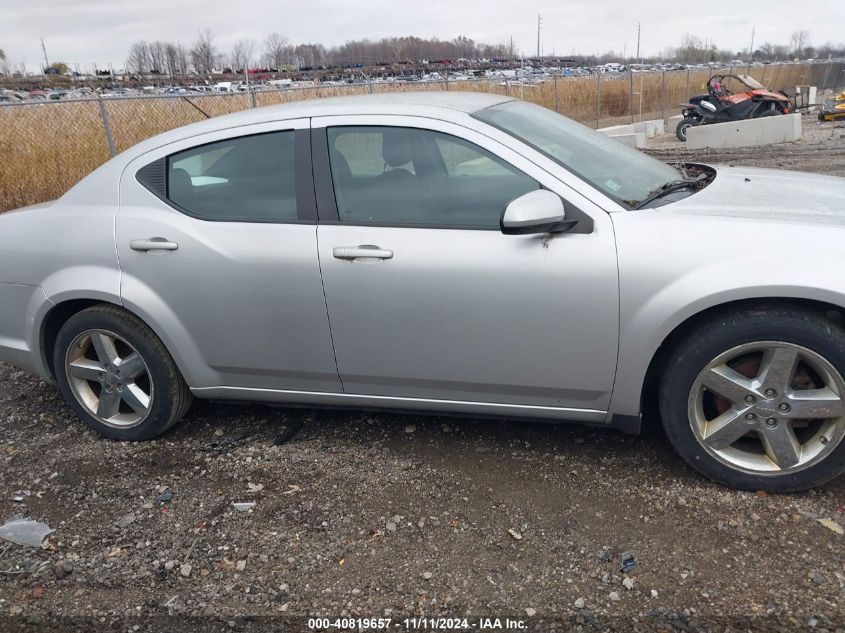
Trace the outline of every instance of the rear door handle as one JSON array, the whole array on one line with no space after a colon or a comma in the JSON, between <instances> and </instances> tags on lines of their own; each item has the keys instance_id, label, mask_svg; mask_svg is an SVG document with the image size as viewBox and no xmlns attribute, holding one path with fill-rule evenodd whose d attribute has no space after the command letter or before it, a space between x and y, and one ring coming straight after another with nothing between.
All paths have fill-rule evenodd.
<instances>
[{"instance_id":1,"label":"rear door handle","mask_svg":"<svg viewBox=\"0 0 845 633\"><path fill-rule=\"evenodd\" d=\"M337 259L352 260L361 258L384 259L393 259L393 251L385 249L372 245L360 245L358 246L336 247L333 250L333 257Z\"/></svg>"},{"instance_id":2,"label":"rear door handle","mask_svg":"<svg viewBox=\"0 0 845 633\"><path fill-rule=\"evenodd\" d=\"M131 240L130 247L132 250L144 252L151 251L174 251L178 249L178 244L174 242L169 241L165 238L161 237L154 237L154 238Z\"/></svg>"}]
</instances>

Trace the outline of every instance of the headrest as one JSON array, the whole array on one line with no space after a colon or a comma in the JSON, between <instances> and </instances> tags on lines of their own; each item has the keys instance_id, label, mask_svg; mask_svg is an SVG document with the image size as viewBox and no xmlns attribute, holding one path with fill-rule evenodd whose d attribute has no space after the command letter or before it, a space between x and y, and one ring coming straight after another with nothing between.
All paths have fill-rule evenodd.
<instances>
[{"instance_id":1,"label":"headrest","mask_svg":"<svg viewBox=\"0 0 845 633\"><path fill-rule=\"evenodd\" d=\"M407 131L395 129L389 129L383 131L382 142L382 157L389 167L399 167L413 161L412 144L412 133Z\"/></svg>"},{"instance_id":2,"label":"headrest","mask_svg":"<svg viewBox=\"0 0 845 633\"><path fill-rule=\"evenodd\" d=\"M177 192L178 193L186 193L192 191L193 184L190 176L186 170L182 168L175 168L171 170L168 181L169 193Z\"/></svg>"}]
</instances>

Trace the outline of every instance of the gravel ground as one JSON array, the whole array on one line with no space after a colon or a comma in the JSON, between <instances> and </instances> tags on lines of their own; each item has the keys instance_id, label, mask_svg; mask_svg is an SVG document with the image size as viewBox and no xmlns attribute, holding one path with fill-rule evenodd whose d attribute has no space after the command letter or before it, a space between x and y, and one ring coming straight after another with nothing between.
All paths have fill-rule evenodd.
<instances>
[{"instance_id":1,"label":"gravel ground","mask_svg":"<svg viewBox=\"0 0 845 633\"><path fill-rule=\"evenodd\" d=\"M306 616L391 617L391 630L430 629L443 622L404 623L405 617L464 616L478 630L482 617L509 618L535 630L749 631L786 630L845 631L845 537L834 530L844 524L845 478L804 494L779 496L733 491L705 481L683 465L651 419L644 437L576 426L197 403L182 424L162 439L142 444L101 440L76 421L53 386L0 363L0 522L19 514L47 523L54 531L40 549L0 543L0 631L148 631L307 630ZM795 168L845 175L845 131L806 120L809 140L787 146L697 155L694 160ZM679 142L665 141L652 151L665 160L690 159ZM619 570L625 553L632 553L636 565L625 574ZM252 508L239 512L234 503L255 502Z\"/></svg>"},{"instance_id":2,"label":"gravel ground","mask_svg":"<svg viewBox=\"0 0 845 633\"><path fill-rule=\"evenodd\" d=\"M752 166L803 171L840 176L845 176L845 123L819 122L815 114L809 114L802 117L802 141L754 148L712 149L689 151L686 146L675 138L674 130L667 130L668 134L658 140L651 142L647 152L667 162L702 162L712 164L720 164Z\"/></svg>"}]
</instances>

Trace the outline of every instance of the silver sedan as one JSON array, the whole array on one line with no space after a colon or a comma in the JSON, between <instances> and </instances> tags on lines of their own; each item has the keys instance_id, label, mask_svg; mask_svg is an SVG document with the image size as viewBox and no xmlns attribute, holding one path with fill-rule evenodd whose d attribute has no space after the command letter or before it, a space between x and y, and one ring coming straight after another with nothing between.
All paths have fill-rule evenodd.
<instances>
[{"instance_id":1,"label":"silver sedan","mask_svg":"<svg viewBox=\"0 0 845 633\"><path fill-rule=\"evenodd\" d=\"M644 412L649 424L661 419L671 443L690 465L711 479L739 488L790 491L821 484L845 471L845 179L795 173L691 164L672 168L543 108L495 95L442 93L328 99L246 111L182 128L142 142L102 166L56 201L0 216L0 358L55 382L79 418L107 437L139 441L161 435L187 412L193 397L573 421L638 433Z\"/></svg>"}]
</instances>

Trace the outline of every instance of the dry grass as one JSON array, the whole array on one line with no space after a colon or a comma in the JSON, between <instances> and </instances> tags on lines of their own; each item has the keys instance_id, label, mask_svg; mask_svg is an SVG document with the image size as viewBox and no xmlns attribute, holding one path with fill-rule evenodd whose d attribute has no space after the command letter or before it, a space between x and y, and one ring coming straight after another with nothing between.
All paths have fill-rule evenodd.
<instances>
[{"instance_id":1,"label":"dry grass","mask_svg":"<svg viewBox=\"0 0 845 633\"><path fill-rule=\"evenodd\" d=\"M533 86L514 84L501 85L484 82L460 82L416 84L376 84L372 86L335 86L257 93L257 105L264 106L308 99L373 92L462 90L514 95L552 109L593 127L671 116L679 112L678 105L692 94L700 93L710 75L710 71L680 72L633 75L563 78ZM108 159L108 148L98 103L93 101L89 103L54 103L0 108L0 212L58 197L79 180ZM237 94L181 98L109 99L106 104L117 150L122 151L145 138L189 123L251 107L248 95ZM773 89L794 90L795 84L830 85L842 75L842 64L770 66L752 69L752 75Z\"/></svg>"}]
</instances>

